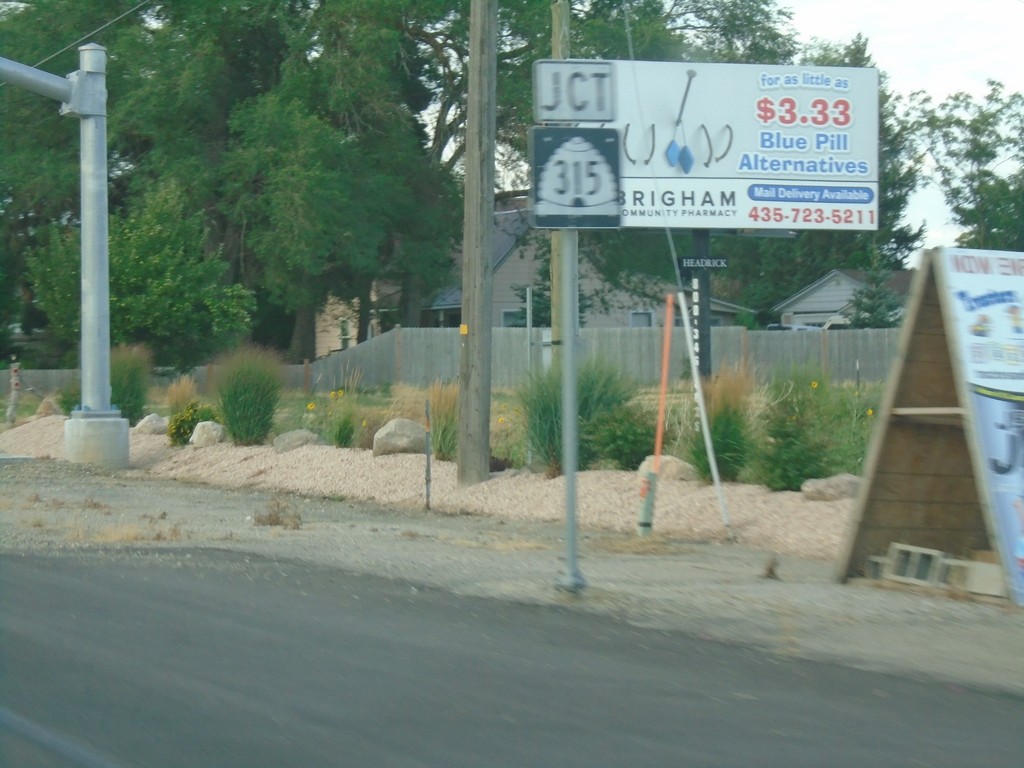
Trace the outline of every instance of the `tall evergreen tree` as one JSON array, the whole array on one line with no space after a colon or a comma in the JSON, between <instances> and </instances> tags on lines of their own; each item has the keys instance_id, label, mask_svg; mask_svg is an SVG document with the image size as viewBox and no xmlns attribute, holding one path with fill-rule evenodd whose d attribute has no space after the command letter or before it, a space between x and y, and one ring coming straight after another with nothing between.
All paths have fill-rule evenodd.
<instances>
[{"instance_id":1,"label":"tall evergreen tree","mask_svg":"<svg viewBox=\"0 0 1024 768\"><path fill-rule=\"evenodd\" d=\"M864 287L855 291L852 301L852 311L850 317L850 328L889 328L898 326L901 317L902 301L890 288L888 284L892 274L880 257L876 256L865 275L866 281Z\"/></svg>"}]
</instances>

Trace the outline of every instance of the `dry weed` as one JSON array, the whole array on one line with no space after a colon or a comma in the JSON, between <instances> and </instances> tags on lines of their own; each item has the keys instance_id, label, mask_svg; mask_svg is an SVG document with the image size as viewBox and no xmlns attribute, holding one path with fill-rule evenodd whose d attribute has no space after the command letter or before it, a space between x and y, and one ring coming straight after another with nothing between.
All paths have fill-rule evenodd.
<instances>
[{"instance_id":1,"label":"dry weed","mask_svg":"<svg viewBox=\"0 0 1024 768\"><path fill-rule=\"evenodd\" d=\"M193 377L185 374L168 385L165 396L165 401L171 414L176 414L184 410L188 404L198 400L198 388Z\"/></svg>"},{"instance_id":2,"label":"dry weed","mask_svg":"<svg viewBox=\"0 0 1024 768\"><path fill-rule=\"evenodd\" d=\"M83 530L80 540L89 540L96 543L112 544L119 543L129 543L143 541L148 538L146 530L137 524L125 524L123 525L106 526L95 531L88 538Z\"/></svg>"},{"instance_id":3,"label":"dry weed","mask_svg":"<svg viewBox=\"0 0 1024 768\"><path fill-rule=\"evenodd\" d=\"M280 527L290 530L297 530L301 528L301 514L290 509L287 499L274 495L268 502L267 508L264 512L253 514L253 521L255 526L269 526Z\"/></svg>"},{"instance_id":4,"label":"dry weed","mask_svg":"<svg viewBox=\"0 0 1024 768\"><path fill-rule=\"evenodd\" d=\"M601 536L588 541L587 547L594 550L611 554L640 555L659 555L684 554L694 551L692 546L680 541L672 539L664 535L654 534L643 537L633 535L613 536Z\"/></svg>"},{"instance_id":5,"label":"dry weed","mask_svg":"<svg viewBox=\"0 0 1024 768\"><path fill-rule=\"evenodd\" d=\"M123 524L106 526L90 531L78 522L67 529L66 537L70 541L83 543L110 544L125 544L147 542L180 541L182 537L182 532L178 524L166 528L149 526L141 526L137 524Z\"/></svg>"},{"instance_id":6,"label":"dry weed","mask_svg":"<svg viewBox=\"0 0 1024 768\"><path fill-rule=\"evenodd\" d=\"M713 416L722 410L728 408L741 411L745 410L747 401L755 389L756 384L752 373L745 366L727 366L705 383L705 400L709 415Z\"/></svg>"}]
</instances>

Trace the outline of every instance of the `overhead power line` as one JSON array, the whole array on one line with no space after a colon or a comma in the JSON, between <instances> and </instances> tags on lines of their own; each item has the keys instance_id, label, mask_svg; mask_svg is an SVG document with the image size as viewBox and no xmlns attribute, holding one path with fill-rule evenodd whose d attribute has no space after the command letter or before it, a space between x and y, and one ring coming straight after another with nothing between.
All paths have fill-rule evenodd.
<instances>
[{"instance_id":1,"label":"overhead power line","mask_svg":"<svg viewBox=\"0 0 1024 768\"><path fill-rule=\"evenodd\" d=\"M145 0L131 9L104 24L54 53L35 63L33 66L38 67L67 51L85 42L97 34L130 15L138 11L154 0ZM0 83L1 88L6 83Z\"/></svg>"}]
</instances>

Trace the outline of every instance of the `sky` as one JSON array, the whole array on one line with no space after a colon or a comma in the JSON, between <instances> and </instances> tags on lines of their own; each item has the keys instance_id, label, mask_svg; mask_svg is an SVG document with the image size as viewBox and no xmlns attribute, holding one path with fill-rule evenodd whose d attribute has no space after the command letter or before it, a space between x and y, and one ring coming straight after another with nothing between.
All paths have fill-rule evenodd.
<instances>
[{"instance_id":1,"label":"sky","mask_svg":"<svg viewBox=\"0 0 1024 768\"><path fill-rule=\"evenodd\" d=\"M848 42L859 32L868 39L868 50L879 69L889 77L889 88L904 97L915 91L924 91L937 101L961 90L981 99L988 92L987 81L993 79L1003 83L1008 92L1024 92L1024 0L860 0L840 3L835 0L778 0L778 5L793 12L792 22L802 42L817 38L832 42ZM959 229L950 224L950 215L939 191L932 187L915 194L907 210L908 224L927 224L926 247L951 246Z\"/></svg>"}]
</instances>

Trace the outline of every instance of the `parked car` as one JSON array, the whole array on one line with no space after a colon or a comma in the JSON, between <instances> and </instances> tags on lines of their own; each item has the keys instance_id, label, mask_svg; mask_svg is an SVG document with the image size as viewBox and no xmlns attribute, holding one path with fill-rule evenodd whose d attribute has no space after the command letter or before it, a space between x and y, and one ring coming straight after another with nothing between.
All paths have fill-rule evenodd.
<instances>
[{"instance_id":1,"label":"parked car","mask_svg":"<svg viewBox=\"0 0 1024 768\"><path fill-rule=\"evenodd\" d=\"M822 327L815 326L794 324L772 323L765 327L766 330L785 330L808 331L821 331Z\"/></svg>"}]
</instances>

